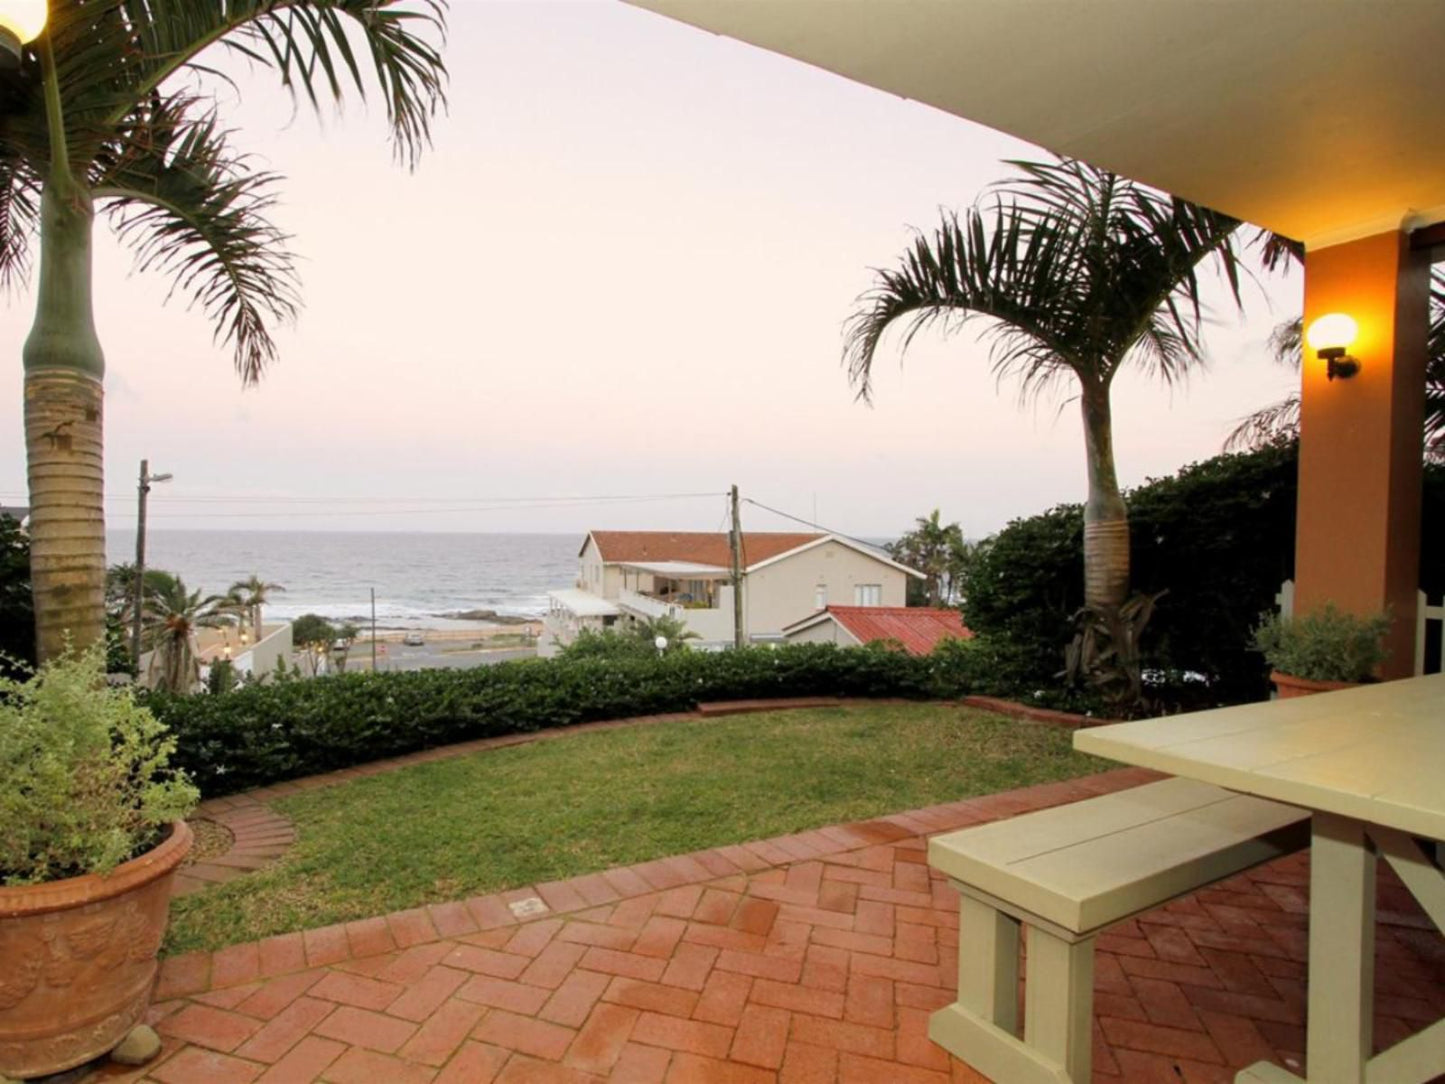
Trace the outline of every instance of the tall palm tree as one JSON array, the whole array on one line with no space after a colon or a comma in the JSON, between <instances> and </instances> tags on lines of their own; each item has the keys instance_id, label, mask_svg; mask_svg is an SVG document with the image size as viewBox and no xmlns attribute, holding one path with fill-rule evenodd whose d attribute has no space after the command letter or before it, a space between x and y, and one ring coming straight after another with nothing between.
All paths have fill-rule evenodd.
<instances>
[{"instance_id":1,"label":"tall palm tree","mask_svg":"<svg viewBox=\"0 0 1445 1084\"><path fill-rule=\"evenodd\" d=\"M1014 162L1021 175L992 188L992 200L959 214L946 214L931 236L920 234L897 268L876 271L874 288L862 296L845 329L844 361L861 398L870 396L872 371L884 333L898 321L906 323L901 345L905 350L920 330L935 325L948 332L975 318L987 318L994 372L1019 378L1026 397L1062 380L1077 396L1083 417L1088 479L1084 547L1086 606L1116 613L1129 594L1128 514L1117 480L1113 448L1110 391L1115 376L1126 364L1137 363L1169 383L1202 361L1199 267L1214 260L1239 301L1238 258L1232 241L1240 222L1071 159L1050 163Z\"/></svg>"},{"instance_id":2,"label":"tall palm tree","mask_svg":"<svg viewBox=\"0 0 1445 1084\"><path fill-rule=\"evenodd\" d=\"M228 597L239 611L244 613L251 628L253 642L259 643L261 636L261 618L262 606L269 601L268 596L274 592L284 592L285 588L279 584L266 582L253 572L249 579L232 584L228 592Z\"/></svg>"},{"instance_id":3,"label":"tall palm tree","mask_svg":"<svg viewBox=\"0 0 1445 1084\"><path fill-rule=\"evenodd\" d=\"M444 0L52 0L49 25L0 89L0 285L14 284L28 275L30 240L38 235L40 259L35 320L23 352L33 579L39 656L44 659L62 652L67 630L78 648L98 639L103 632L102 389L104 359L91 314L92 225L99 210L135 252L138 267L168 273L212 321L217 341L230 346L243 383L254 383L276 355L273 326L294 316L298 303L294 262L285 237L269 219L278 176L258 170L236 149L199 81L214 69L215 45L275 73L316 108L324 96L340 101L348 85L364 96L373 82L385 104L397 157L412 164L429 140L431 119L444 100L445 68L433 38L444 32Z\"/></svg>"},{"instance_id":4,"label":"tall palm tree","mask_svg":"<svg viewBox=\"0 0 1445 1084\"><path fill-rule=\"evenodd\" d=\"M149 674L154 687L181 694L189 693L199 680L199 666L196 658L194 636L197 628L232 624L234 618L225 605L226 597L221 595L202 596L200 590L188 592L181 577L165 574L148 582L142 609L145 636L152 653Z\"/></svg>"}]
</instances>

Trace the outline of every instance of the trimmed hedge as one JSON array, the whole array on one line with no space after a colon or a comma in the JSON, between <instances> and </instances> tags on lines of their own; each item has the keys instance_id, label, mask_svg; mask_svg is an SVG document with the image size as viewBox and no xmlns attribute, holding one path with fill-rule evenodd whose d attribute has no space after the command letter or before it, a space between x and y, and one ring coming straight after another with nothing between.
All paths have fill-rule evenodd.
<instances>
[{"instance_id":1,"label":"trimmed hedge","mask_svg":"<svg viewBox=\"0 0 1445 1084\"><path fill-rule=\"evenodd\" d=\"M173 760L210 797L462 741L608 719L693 710L699 702L772 697L835 696L909 698L954 697L970 691L988 654L963 644L925 659L886 649L840 649L832 645L796 645L716 653L680 652L659 658L608 660L527 660L461 670L345 674L313 680L293 680L251 686L220 696L148 695L148 705L173 732L179 745Z\"/></svg>"}]
</instances>

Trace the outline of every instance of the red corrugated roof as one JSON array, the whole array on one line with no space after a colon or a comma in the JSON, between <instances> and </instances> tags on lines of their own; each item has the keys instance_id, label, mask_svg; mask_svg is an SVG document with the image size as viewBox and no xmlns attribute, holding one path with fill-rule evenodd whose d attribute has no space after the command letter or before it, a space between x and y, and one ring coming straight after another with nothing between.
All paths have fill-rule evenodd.
<instances>
[{"instance_id":1,"label":"red corrugated roof","mask_svg":"<svg viewBox=\"0 0 1445 1084\"><path fill-rule=\"evenodd\" d=\"M729 537L726 533L716 532L612 531L598 530L591 533L604 562L680 561L727 567L731 564ZM824 537L820 534L803 533L743 532L743 554L745 565L749 567Z\"/></svg>"},{"instance_id":2,"label":"red corrugated roof","mask_svg":"<svg viewBox=\"0 0 1445 1084\"><path fill-rule=\"evenodd\" d=\"M899 642L913 655L929 654L941 640L949 638L971 639L974 635L963 623L959 610L921 607L867 607L828 605L826 612L863 644L888 639Z\"/></svg>"}]
</instances>

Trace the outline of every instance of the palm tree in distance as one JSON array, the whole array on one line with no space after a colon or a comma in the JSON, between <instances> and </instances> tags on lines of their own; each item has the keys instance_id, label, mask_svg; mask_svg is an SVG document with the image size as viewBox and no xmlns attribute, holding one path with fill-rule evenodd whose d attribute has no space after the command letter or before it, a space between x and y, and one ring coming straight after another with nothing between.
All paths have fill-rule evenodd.
<instances>
[{"instance_id":1,"label":"palm tree in distance","mask_svg":"<svg viewBox=\"0 0 1445 1084\"><path fill-rule=\"evenodd\" d=\"M233 623L234 617L226 605L227 597L219 595L202 596L200 590L188 592L181 577L162 574L153 579L148 576L147 589L142 608L143 630L152 655L148 671L153 687L180 694L188 694L199 680L199 667L195 653L195 631L202 627L217 627Z\"/></svg>"},{"instance_id":2,"label":"palm tree in distance","mask_svg":"<svg viewBox=\"0 0 1445 1084\"><path fill-rule=\"evenodd\" d=\"M102 637L105 575L102 494L102 352L91 313L91 238L96 211L105 212L121 240L132 245L139 268L167 272L212 322L217 340L231 347L243 384L255 383L276 355L273 326L294 316L298 306L294 261L285 237L269 218L278 176L255 168L234 147L200 81L215 68L215 45L277 74L315 108L324 96L340 101L348 85L364 96L373 83L385 104L396 156L411 165L429 140L431 119L444 102L445 69L434 39L444 34L444 0L69 0L51 3L50 23L0 89L0 286L26 279L31 238L38 236L40 257L35 320L23 351L26 440L31 509L32 573L39 658L63 652L67 634L78 649Z\"/></svg>"},{"instance_id":3,"label":"palm tree in distance","mask_svg":"<svg viewBox=\"0 0 1445 1084\"><path fill-rule=\"evenodd\" d=\"M1077 396L1083 415L1088 484L1084 531L1085 603L1093 612L1118 614L1129 595L1129 546L1127 511L1117 479L1113 448L1110 391L1114 378L1128 363L1141 366L1170 383L1203 361L1199 268L1214 261L1239 303L1239 262L1233 239L1240 222L1071 159L1050 163L1013 162L1020 175L993 187L991 201L945 217L931 235L920 234L897 268L876 270L873 289L863 295L845 327L844 361L861 398L870 398L873 368L885 331L902 321L904 351L920 331L934 325L951 332L970 319L986 318L994 372L1019 378L1026 398L1062 381Z\"/></svg>"},{"instance_id":4,"label":"palm tree in distance","mask_svg":"<svg viewBox=\"0 0 1445 1084\"><path fill-rule=\"evenodd\" d=\"M958 584L957 570L966 558L967 546L958 523L941 524L939 509L934 509L928 517L916 517L914 528L886 547L888 553L896 560L925 574L924 588L927 604L932 607L939 607L945 599L945 587L950 595Z\"/></svg>"},{"instance_id":5,"label":"palm tree in distance","mask_svg":"<svg viewBox=\"0 0 1445 1084\"><path fill-rule=\"evenodd\" d=\"M258 644L261 639L261 618L262 608L269 600L269 595L274 592L284 592L285 588L279 584L266 582L253 572L249 579L232 584L228 593L228 599L234 605L238 612L244 613L251 630L253 642Z\"/></svg>"}]
</instances>

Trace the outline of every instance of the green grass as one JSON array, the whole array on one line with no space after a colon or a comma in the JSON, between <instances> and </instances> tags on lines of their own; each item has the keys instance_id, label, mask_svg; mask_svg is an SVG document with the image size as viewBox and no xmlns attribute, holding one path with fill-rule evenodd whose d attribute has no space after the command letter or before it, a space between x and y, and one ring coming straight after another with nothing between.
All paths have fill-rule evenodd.
<instances>
[{"instance_id":1,"label":"green grass","mask_svg":"<svg viewBox=\"0 0 1445 1084\"><path fill-rule=\"evenodd\" d=\"M209 949L260 937L571 876L675 854L845 822L1102 770L1110 764L1072 752L1068 730L933 703L789 711L582 733L417 766L287 798L275 805L298 826L299 842L276 867L174 901L167 952Z\"/></svg>"}]
</instances>

